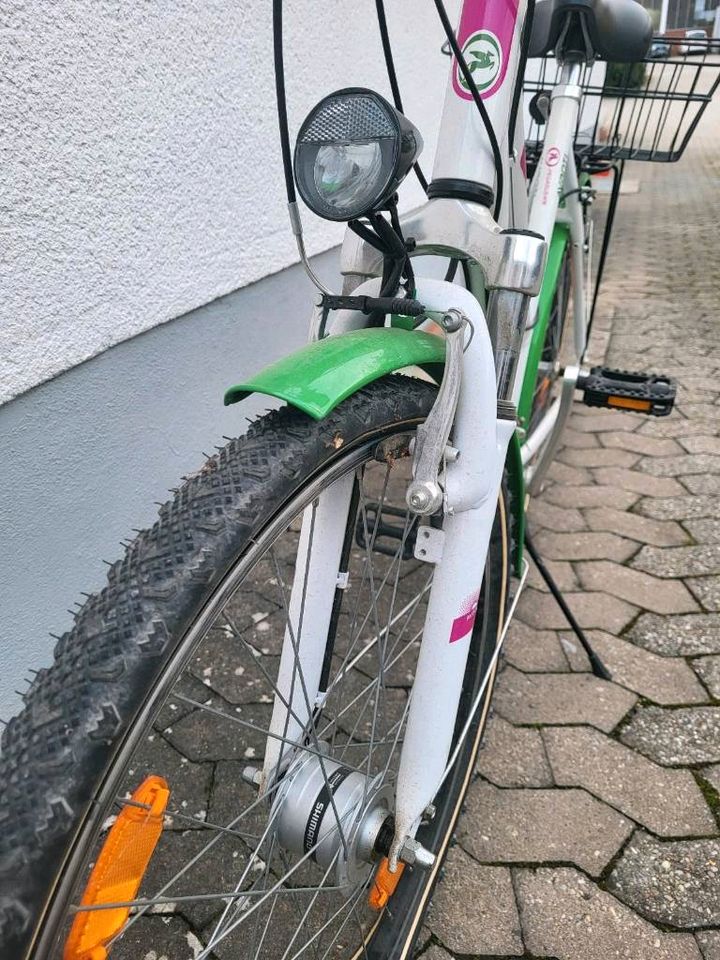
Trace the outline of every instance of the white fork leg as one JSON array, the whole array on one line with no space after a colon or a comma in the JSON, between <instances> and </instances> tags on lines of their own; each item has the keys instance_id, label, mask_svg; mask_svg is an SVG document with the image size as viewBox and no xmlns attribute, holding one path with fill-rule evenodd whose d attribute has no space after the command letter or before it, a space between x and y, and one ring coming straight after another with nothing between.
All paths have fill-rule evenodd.
<instances>
[{"instance_id":1,"label":"white fork leg","mask_svg":"<svg viewBox=\"0 0 720 960\"><path fill-rule=\"evenodd\" d=\"M452 440L461 455L446 468L447 515L445 520L443 555L435 570L416 673L398 777L395 814L396 828L392 862L405 838L414 834L424 810L432 801L441 782L449 754L486 559L509 441L515 429L515 420L497 420L496 376L491 343L483 311L475 298L464 289L437 281L418 280L417 298L431 309L444 310L454 306L469 318L474 334L464 353L461 387Z\"/></svg>"},{"instance_id":2,"label":"white fork leg","mask_svg":"<svg viewBox=\"0 0 720 960\"><path fill-rule=\"evenodd\" d=\"M263 785L275 768L283 751L287 753L288 747L278 736L294 741L300 736L312 712L319 686L331 614L355 475L351 474L338 480L320 495L316 503L309 506L304 511L293 582L288 604L288 616L277 682L278 691L286 703L276 693L270 727L270 731L277 737L268 737L263 768Z\"/></svg>"},{"instance_id":3,"label":"white fork leg","mask_svg":"<svg viewBox=\"0 0 720 960\"><path fill-rule=\"evenodd\" d=\"M491 467L487 496L476 508L447 517L444 525L445 539L442 558L435 571L413 689L399 772L396 800L396 841L392 852L396 855L405 837L414 835L423 812L432 801L440 784L450 750L457 712L470 645L490 537L495 516L507 445L515 427L514 421L497 421L497 438L495 450L489 451Z\"/></svg>"}]
</instances>

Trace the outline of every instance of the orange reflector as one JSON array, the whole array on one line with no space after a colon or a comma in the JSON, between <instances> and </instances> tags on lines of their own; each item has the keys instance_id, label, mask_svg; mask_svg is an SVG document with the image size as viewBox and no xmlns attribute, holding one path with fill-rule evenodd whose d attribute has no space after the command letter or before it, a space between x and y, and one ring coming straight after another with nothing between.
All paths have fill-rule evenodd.
<instances>
[{"instance_id":1,"label":"orange reflector","mask_svg":"<svg viewBox=\"0 0 720 960\"><path fill-rule=\"evenodd\" d=\"M81 901L83 907L100 907L104 904L129 901L135 898L162 831L164 814L170 793L167 783L162 777L152 775L148 777L133 793L131 800L146 807L124 806L110 830L97 858ZM108 908L77 912L64 951L63 960L104 960L107 956L107 943L121 931L130 913L130 907Z\"/></svg>"},{"instance_id":2,"label":"orange reflector","mask_svg":"<svg viewBox=\"0 0 720 960\"><path fill-rule=\"evenodd\" d=\"M651 401L647 400L616 396L609 396L607 402L609 406L645 411L651 410Z\"/></svg>"},{"instance_id":3,"label":"orange reflector","mask_svg":"<svg viewBox=\"0 0 720 960\"><path fill-rule=\"evenodd\" d=\"M405 867L403 862L398 863L396 872L394 874L389 871L389 859L385 856L381 861L376 871L368 898L369 906L378 912L384 908L395 891Z\"/></svg>"}]
</instances>

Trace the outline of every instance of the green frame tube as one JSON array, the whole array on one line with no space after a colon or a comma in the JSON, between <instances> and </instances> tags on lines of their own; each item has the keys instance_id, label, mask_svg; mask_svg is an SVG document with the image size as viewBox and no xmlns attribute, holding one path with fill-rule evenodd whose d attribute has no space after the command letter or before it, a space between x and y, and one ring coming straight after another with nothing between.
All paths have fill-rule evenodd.
<instances>
[{"instance_id":1,"label":"green frame tube","mask_svg":"<svg viewBox=\"0 0 720 960\"><path fill-rule=\"evenodd\" d=\"M551 237L543 281L538 300L538 307L529 350L527 363L518 406L518 416L522 427L527 430L530 419L537 374L550 318L553 300L556 290L567 245L569 241L570 229L568 225L563 223L556 223Z\"/></svg>"}]
</instances>

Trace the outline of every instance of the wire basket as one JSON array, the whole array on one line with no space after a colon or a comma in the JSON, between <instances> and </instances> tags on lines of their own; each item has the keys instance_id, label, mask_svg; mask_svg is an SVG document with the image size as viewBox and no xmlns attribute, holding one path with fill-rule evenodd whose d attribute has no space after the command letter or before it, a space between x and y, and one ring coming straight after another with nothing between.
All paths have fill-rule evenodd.
<instances>
[{"instance_id":1,"label":"wire basket","mask_svg":"<svg viewBox=\"0 0 720 960\"><path fill-rule=\"evenodd\" d=\"M681 157L720 81L720 40L698 39L665 36L654 39L649 56L636 64L616 64L598 60L584 68L581 79L582 97L574 139L576 155L583 166L603 165L616 160L676 161ZM555 58L529 59L524 86L526 107L537 94L549 93L560 78L560 68ZM545 126L531 118L527 139L528 160L531 164L539 159Z\"/></svg>"}]
</instances>

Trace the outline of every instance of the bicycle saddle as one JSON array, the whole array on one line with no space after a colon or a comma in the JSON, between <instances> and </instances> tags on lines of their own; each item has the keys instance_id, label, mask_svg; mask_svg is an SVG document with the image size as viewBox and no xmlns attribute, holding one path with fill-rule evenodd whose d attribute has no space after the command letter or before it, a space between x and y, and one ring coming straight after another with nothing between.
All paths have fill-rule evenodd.
<instances>
[{"instance_id":1,"label":"bicycle saddle","mask_svg":"<svg viewBox=\"0 0 720 960\"><path fill-rule=\"evenodd\" d=\"M529 52L529 57L543 57L554 51L562 60L573 59L592 60L597 55L607 61L628 63L640 60L647 54L652 38L652 25L649 13L635 0L541 0L536 5L533 19Z\"/></svg>"}]
</instances>

